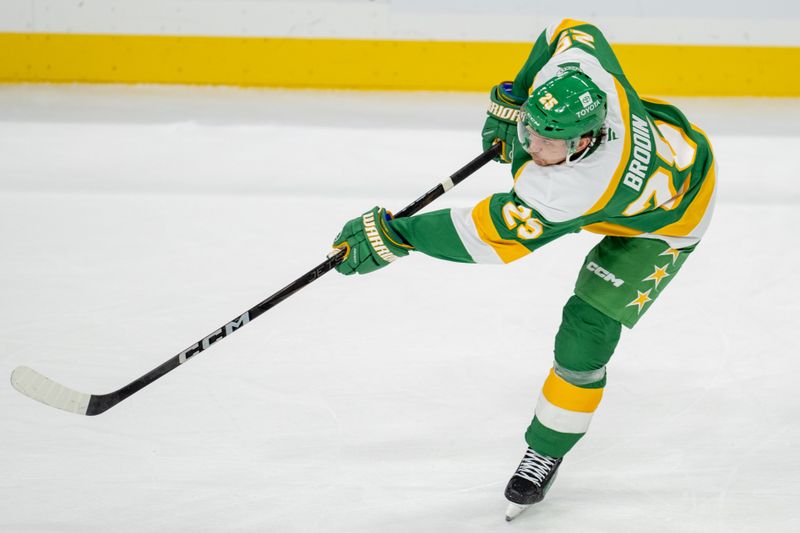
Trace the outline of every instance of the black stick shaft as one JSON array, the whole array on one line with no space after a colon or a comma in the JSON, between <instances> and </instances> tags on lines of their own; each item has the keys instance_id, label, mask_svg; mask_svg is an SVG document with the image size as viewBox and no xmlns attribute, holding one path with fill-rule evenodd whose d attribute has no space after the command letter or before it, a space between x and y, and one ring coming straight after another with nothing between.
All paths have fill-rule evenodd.
<instances>
[{"instance_id":1,"label":"black stick shaft","mask_svg":"<svg viewBox=\"0 0 800 533\"><path fill-rule=\"evenodd\" d=\"M229 335L336 267L341 261L345 253L341 250L288 285L186 349L122 388L111 393L91 396L86 414L91 416L104 412L176 368L221 339ZM480 155L439 184L428 191L395 215L397 217L411 216L419 211L482 167L499 154L501 149L499 142Z\"/></svg>"}]
</instances>

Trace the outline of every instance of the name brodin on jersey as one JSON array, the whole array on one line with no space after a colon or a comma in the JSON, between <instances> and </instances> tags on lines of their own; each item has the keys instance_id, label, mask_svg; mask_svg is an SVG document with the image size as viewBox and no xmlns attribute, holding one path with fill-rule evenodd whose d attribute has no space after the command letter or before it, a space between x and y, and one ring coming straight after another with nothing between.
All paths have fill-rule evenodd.
<instances>
[{"instance_id":1,"label":"name brodin on jersey","mask_svg":"<svg viewBox=\"0 0 800 533\"><path fill-rule=\"evenodd\" d=\"M651 160L653 147L651 139L649 126L646 120L632 113L632 124L633 158L630 162L623 180L624 184L638 192L640 191L645 180L649 164Z\"/></svg>"}]
</instances>

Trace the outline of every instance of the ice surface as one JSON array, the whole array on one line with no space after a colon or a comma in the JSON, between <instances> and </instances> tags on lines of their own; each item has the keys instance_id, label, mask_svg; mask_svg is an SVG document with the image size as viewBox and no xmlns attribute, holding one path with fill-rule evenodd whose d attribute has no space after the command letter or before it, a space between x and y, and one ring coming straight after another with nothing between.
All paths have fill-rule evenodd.
<instances>
[{"instance_id":1,"label":"ice surface","mask_svg":"<svg viewBox=\"0 0 800 533\"><path fill-rule=\"evenodd\" d=\"M796 157L800 103L789 100L705 100L679 100L689 116L712 136L720 165L718 207L707 237L653 310L623 338L609 369L609 386L588 435L567 458L547 501L507 525L502 490L525 450L523 436L552 357L553 337L583 257L599 236L582 234L564 238L507 267L456 265L415 255L381 272L354 279L331 273L222 342L102 416L86 419L24 399L7 383L0 391L0 530L13 532L272 531L376 532L507 531L796 531L800 480L797 327L800 314L796 222L800 192ZM319 263L342 223L376 203L397 210L478 154L485 95L306 92L159 87L1 86L0 91L0 373L25 364L81 392L107 392L146 372ZM507 168L492 164L433 205L470 205L492 192L510 188Z\"/></svg>"}]
</instances>

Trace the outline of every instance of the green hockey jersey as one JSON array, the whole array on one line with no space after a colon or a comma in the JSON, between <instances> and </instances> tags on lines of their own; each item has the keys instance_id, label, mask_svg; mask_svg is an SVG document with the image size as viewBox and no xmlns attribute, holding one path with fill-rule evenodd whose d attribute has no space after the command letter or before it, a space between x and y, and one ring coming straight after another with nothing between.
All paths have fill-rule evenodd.
<instances>
[{"instance_id":1,"label":"green hockey jersey","mask_svg":"<svg viewBox=\"0 0 800 533\"><path fill-rule=\"evenodd\" d=\"M700 240L710 221L715 197L715 164L708 137L675 107L666 102L640 97L626 78L612 49L598 28L586 22L566 19L542 32L525 64L514 81L512 90L518 96L525 98L538 86L567 69L581 69L608 95L608 110L602 143L588 156L573 165L537 166L519 145L515 146L511 168L514 179L513 190L489 196L472 208L448 209L391 221L391 226L416 250L435 257L454 261L476 263L508 263L563 235L584 230L607 235L661 239L675 249L694 245Z\"/></svg>"}]
</instances>

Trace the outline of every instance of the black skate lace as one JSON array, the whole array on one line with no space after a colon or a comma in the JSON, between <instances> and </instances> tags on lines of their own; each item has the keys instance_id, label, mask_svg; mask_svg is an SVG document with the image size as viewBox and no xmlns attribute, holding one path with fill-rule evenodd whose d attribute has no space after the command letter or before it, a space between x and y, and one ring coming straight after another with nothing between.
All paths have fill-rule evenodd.
<instances>
[{"instance_id":1,"label":"black skate lace","mask_svg":"<svg viewBox=\"0 0 800 533\"><path fill-rule=\"evenodd\" d=\"M526 452L517 470L515 475L541 486L545 478L556 464L557 459L541 455L529 448Z\"/></svg>"}]
</instances>

